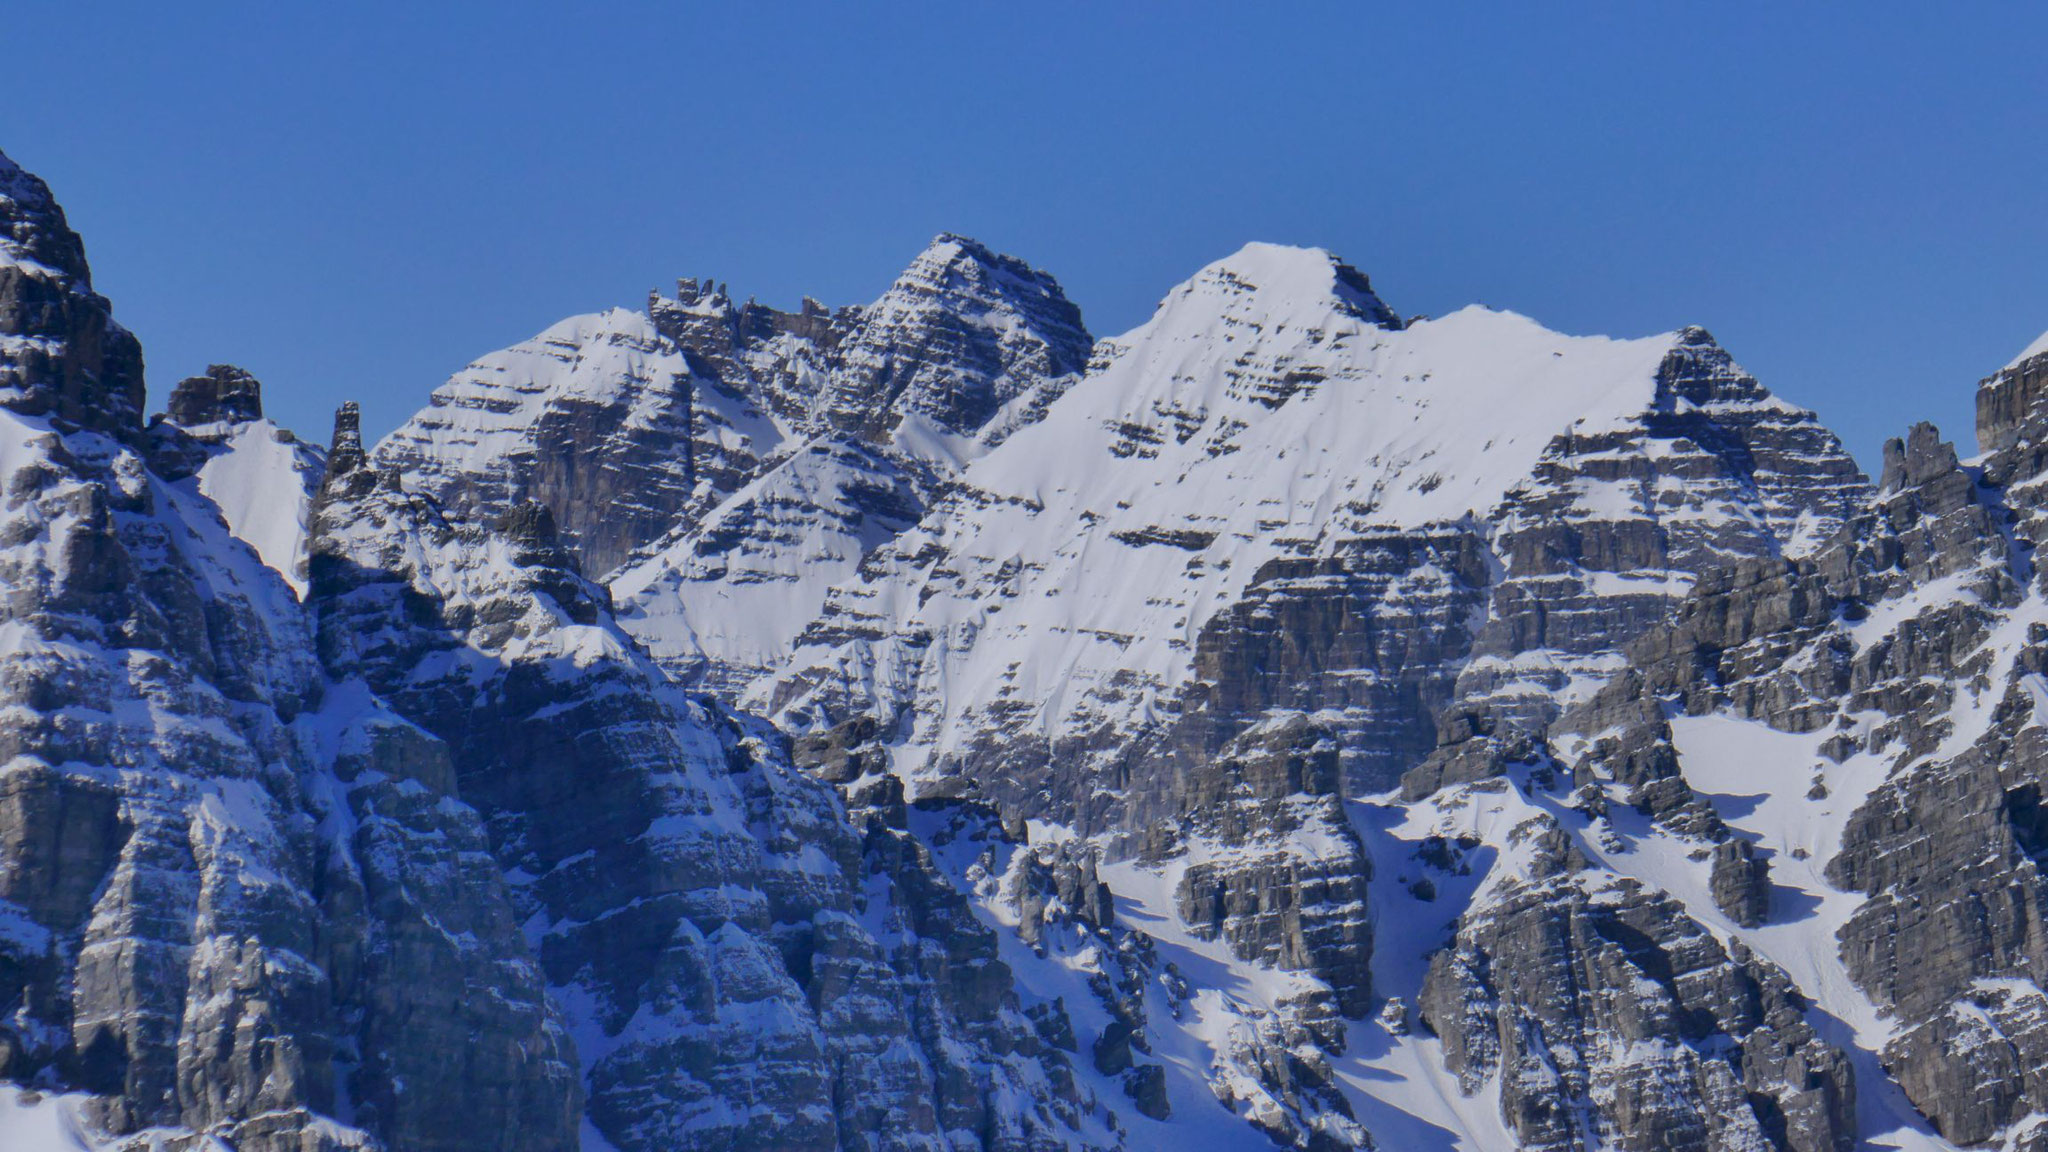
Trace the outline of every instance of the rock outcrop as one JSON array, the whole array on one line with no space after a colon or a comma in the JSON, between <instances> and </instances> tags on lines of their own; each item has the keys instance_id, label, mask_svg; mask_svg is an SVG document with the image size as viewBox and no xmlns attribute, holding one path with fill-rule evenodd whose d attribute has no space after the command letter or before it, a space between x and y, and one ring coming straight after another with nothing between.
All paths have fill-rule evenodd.
<instances>
[{"instance_id":1,"label":"rock outcrop","mask_svg":"<svg viewBox=\"0 0 2048 1152\"><path fill-rule=\"evenodd\" d=\"M1725 949L1669 898L1647 893L1628 881L1610 885L1558 875L1511 888L1461 927L1456 945L1434 959L1419 1000L1423 1021L1443 1039L1447 1065L1469 1092L1497 1079L1503 1116L1519 1147L1530 1149L1785 1149L1800 1152L1846 1152L1856 1142L1854 1081L1844 1054L1819 1039L1804 1017L1807 1006L1786 976L1736 943Z\"/></svg>"},{"instance_id":2,"label":"rock outcrop","mask_svg":"<svg viewBox=\"0 0 2048 1152\"><path fill-rule=\"evenodd\" d=\"M170 396L165 415L170 422L187 429L219 424L238 425L263 418L260 381L236 365L210 365L204 374L180 381Z\"/></svg>"},{"instance_id":3,"label":"rock outcrop","mask_svg":"<svg viewBox=\"0 0 2048 1152\"><path fill-rule=\"evenodd\" d=\"M140 428L144 404L143 360L139 341L112 319L110 302L93 291L82 243L44 182L0 155L0 339L0 403L23 415L46 417L65 429L91 429L114 437L132 436Z\"/></svg>"}]
</instances>

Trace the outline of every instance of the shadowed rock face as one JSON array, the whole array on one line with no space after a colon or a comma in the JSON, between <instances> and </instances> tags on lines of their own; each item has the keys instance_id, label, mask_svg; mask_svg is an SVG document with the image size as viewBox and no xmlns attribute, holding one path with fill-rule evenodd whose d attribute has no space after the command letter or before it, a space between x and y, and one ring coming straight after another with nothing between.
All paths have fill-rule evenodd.
<instances>
[{"instance_id":1,"label":"shadowed rock face","mask_svg":"<svg viewBox=\"0 0 2048 1152\"><path fill-rule=\"evenodd\" d=\"M1204 763L1206 770L1188 775L1178 796L1177 818L1155 825L1149 852L1162 860L1185 854L1195 856L1175 890L1178 914L1198 935L1223 939L1240 957L1280 968L1312 972L1330 984L1331 996L1318 1013L1358 1017L1373 1004L1370 964L1373 934L1367 887L1372 875L1371 861L1344 814L1337 737L1293 712L1270 725L1249 730ZM1303 851L1302 838L1318 843L1320 851Z\"/></svg>"},{"instance_id":2,"label":"shadowed rock face","mask_svg":"<svg viewBox=\"0 0 2048 1152\"><path fill-rule=\"evenodd\" d=\"M609 572L635 549L666 532L693 502L698 479L736 485L751 453L727 443L710 424L717 411L696 412L695 393L703 385L679 350L639 314L615 311L558 325L529 343L480 360L433 393L431 405L377 446L378 465L403 470L415 489L438 500L461 518L487 521L528 500L548 506L592 573Z\"/></svg>"},{"instance_id":3,"label":"shadowed rock face","mask_svg":"<svg viewBox=\"0 0 2048 1152\"><path fill-rule=\"evenodd\" d=\"M144 401L143 364L139 343L112 319L109 302L93 292L81 240L68 226L61 208L40 179L0 155L0 329L8 343L0 353L0 402L23 414L48 416L70 427L90 429L129 439L141 428Z\"/></svg>"},{"instance_id":4,"label":"shadowed rock face","mask_svg":"<svg viewBox=\"0 0 2048 1152\"><path fill-rule=\"evenodd\" d=\"M913 839L883 827L855 833L824 786L794 772L772 731L680 693L615 626L605 590L581 578L544 505L514 507L487 532L449 521L437 505L363 461L344 411L315 516L311 602L329 675L364 681L451 753L448 785L481 815L498 868L521 880L509 893L529 944L581 1044L591 1120L616 1148L654 1150L710 1140L745 1148L919 1147L946 1131L984 1132L989 1149L1066 1147L1089 1108L1067 1082L1066 1061L1023 1016L993 938ZM879 936L861 925L889 921Z\"/></svg>"},{"instance_id":5,"label":"shadowed rock face","mask_svg":"<svg viewBox=\"0 0 2048 1152\"><path fill-rule=\"evenodd\" d=\"M311 831L287 723L320 694L288 617L273 616L268 590L227 585L216 524L153 478L131 446L140 432L140 354L91 291L82 251L42 184L0 157L0 420L5 426L5 620L13 640L0 660L0 705L8 710L0 754L0 996L13 1009L0 1039L10 1078L49 1077L96 1091L92 1117L116 1131L190 1123L231 1134L257 1111L306 1118L329 1099L324 1065L339 1028L332 987L301 958L313 953L309 857L288 841ZM230 801L271 821L261 835L204 819ZM303 880L301 889L252 881L251 873ZM250 1148L277 1147L250 1133Z\"/></svg>"},{"instance_id":6,"label":"shadowed rock face","mask_svg":"<svg viewBox=\"0 0 2048 1152\"><path fill-rule=\"evenodd\" d=\"M241 424L263 417L260 383L249 373L234 365L210 365L205 374L179 381L168 402L166 412L172 422L187 428L218 424Z\"/></svg>"}]
</instances>

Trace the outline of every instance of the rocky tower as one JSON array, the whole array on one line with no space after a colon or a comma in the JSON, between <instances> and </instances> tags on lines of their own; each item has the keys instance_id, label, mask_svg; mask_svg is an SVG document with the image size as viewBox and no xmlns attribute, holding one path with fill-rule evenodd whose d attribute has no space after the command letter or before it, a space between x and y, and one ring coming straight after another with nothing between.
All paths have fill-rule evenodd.
<instances>
[{"instance_id":1,"label":"rocky tower","mask_svg":"<svg viewBox=\"0 0 2048 1152\"><path fill-rule=\"evenodd\" d=\"M173 391L167 406L166 415L170 421L188 429L215 424L242 424L263 418L260 382L246 371L232 365L210 365L205 374L180 381Z\"/></svg>"},{"instance_id":2,"label":"rocky tower","mask_svg":"<svg viewBox=\"0 0 2048 1152\"><path fill-rule=\"evenodd\" d=\"M26 415L46 415L66 427L90 429L118 437L131 437L141 428L144 399L142 355L138 341L112 319L109 303L92 290L82 242L68 226L61 208L41 180L0 154L0 330L9 342L0 352L0 402Z\"/></svg>"}]
</instances>

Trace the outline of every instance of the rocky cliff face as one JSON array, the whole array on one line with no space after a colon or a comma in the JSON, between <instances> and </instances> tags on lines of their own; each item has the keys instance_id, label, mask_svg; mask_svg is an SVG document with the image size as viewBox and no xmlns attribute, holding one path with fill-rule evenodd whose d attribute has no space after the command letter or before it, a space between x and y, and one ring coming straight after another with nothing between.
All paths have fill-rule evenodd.
<instances>
[{"instance_id":1,"label":"rocky cliff face","mask_svg":"<svg viewBox=\"0 0 2048 1152\"><path fill-rule=\"evenodd\" d=\"M576 318L469 367L374 449L346 406L325 452L266 421L256 380L226 365L189 380L143 425L139 354L90 288L78 243L40 183L0 161L8 225L0 266L0 709L0 1117L72 1114L95 1145L272 1150L1360 1148L1777 1150L2048 1148L2043 792L2048 593L2037 570L2048 357L2038 346L1979 386L1981 456L1967 461L1924 424L1890 445L1873 486L1811 414L1771 395L1700 328L1631 341L1568 337L1483 308L1403 323L1359 272L1325 252L1252 244L1171 291L1147 325L1094 346L1051 277L960 237L940 236L873 305L776 311L691 279L647 308Z\"/></svg>"},{"instance_id":2,"label":"rocky cliff face","mask_svg":"<svg viewBox=\"0 0 2048 1152\"><path fill-rule=\"evenodd\" d=\"M0 779L0 999L10 1006L0 1045L10 1080L60 1085L89 1094L85 1112L96 1127L116 1135L152 1128L212 1135L249 1149L358 1148L371 1138L352 1123L344 1074L364 1030L395 1022L379 1003L389 984L363 962L363 942L395 926L361 899L360 860L328 823L332 775L315 748L324 683L291 591L242 544L203 495L153 470L142 450L140 356L87 286L82 256L41 184L8 164L11 248L17 297L41 303L10 313L0 334L0 374L15 382L0 413L0 450L6 476L5 750ZM181 460L205 455L168 427L159 441Z\"/></svg>"},{"instance_id":3,"label":"rocky cliff face","mask_svg":"<svg viewBox=\"0 0 2048 1152\"><path fill-rule=\"evenodd\" d=\"M449 521L436 504L365 460L345 412L316 510L311 600L326 668L337 678L362 681L449 749L452 787L481 813L509 903L583 1057L591 1122L615 1148L920 1146L964 1129L993 1149L1064 1148L1092 1109L1065 1077L1065 1056L1043 1044L1015 1001L1006 969L960 915L916 845L853 832L827 788L793 772L774 733L683 695L612 622L606 591L582 579L545 506L519 505L486 530Z\"/></svg>"},{"instance_id":4,"label":"rocky cliff face","mask_svg":"<svg viewBox=\"0 0 2048 1152\"><path fill-rule=\"evenodd\" d=\"M0 159L0 330L7 342L0 350L0 401L22 414L48 417L64 429L85 428L119 436L139 427L144 405L143 364L139 342L112 319L109 301L93 292L82 245L45 183L9 160Z\"/></svg>"},{"instance_id":5,"label":"rocky cliff face","mask_svg":"<svg viewBox=\"0 0 2048 1152\"><path fill-rule=\"evenodd\" d=\"M693 402L700 384L683 354L642 315L616 309L597 315L572 318L519 345L474 362L432 394L429 406L377 447L377 463L404 472L422 492L466 516L489 520L530 499L549 508L594 572L608 571L639 546L660 535L695 498L698 481L736 485L773 445L757 446L707 405L702 413Z\"/></svg>"}]
</instances>

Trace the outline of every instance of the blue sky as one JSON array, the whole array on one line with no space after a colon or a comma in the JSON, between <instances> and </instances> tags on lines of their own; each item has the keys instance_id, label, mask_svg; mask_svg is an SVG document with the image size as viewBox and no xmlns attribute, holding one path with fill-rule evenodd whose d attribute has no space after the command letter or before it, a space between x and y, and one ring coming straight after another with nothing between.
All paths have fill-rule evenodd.
<instances>
[{"instance_id":1,"label":"blue sky","mask_svg":"<svg viewBox=\"0 0 2048 1152\"><path fill-rule=\"evenodd\" d=\"M964 231L1054 272L1100 335L1138 324L1170 285L1250 239L1322 245L1361 266L1397 311L1440 314L1472 301L1520 311L1563 331L1639 335L1700 322L1780 394L1820 410L1869 465L1881 439L1924 417L1969 447L1972 385L2047 328L2048 8L2037 6L1514 4L417 4L119 4L71 0L8 19L0 148L50 181L86 239L99 286L145 343L156 404L175 379L222 359L263 377L275 415L319 438L337 401L360 399L368 432L387 430L462 363L574 313L630 304L680 275L709 276L782 307L809 293L832 305L872 299L934 232Z\"/></svg>"}]
</instances>

